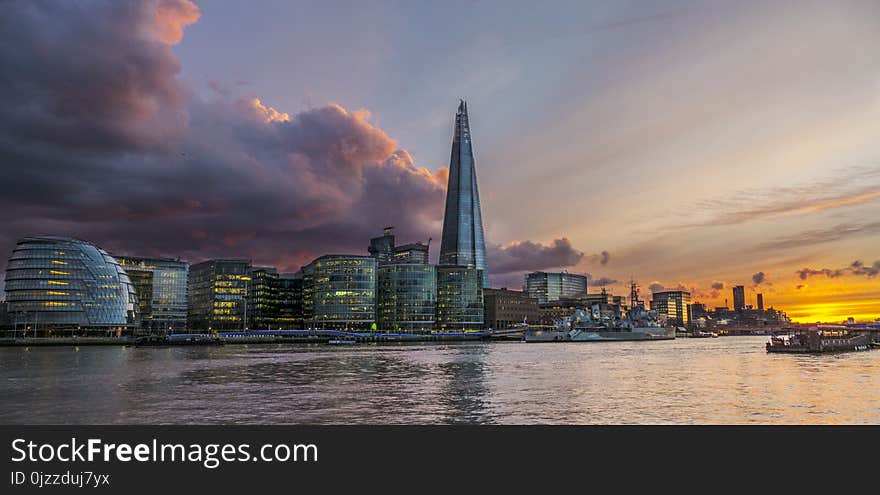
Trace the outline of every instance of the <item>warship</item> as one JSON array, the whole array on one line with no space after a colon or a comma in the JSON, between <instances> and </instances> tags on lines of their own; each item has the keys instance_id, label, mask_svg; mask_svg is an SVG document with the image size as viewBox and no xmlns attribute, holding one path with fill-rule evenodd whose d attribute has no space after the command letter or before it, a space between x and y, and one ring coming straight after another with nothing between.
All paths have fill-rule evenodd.
<instances>
[{"instance_id":1,"label":"warship","mask_svg":"<svg viewBox=\"0 0 880 495\"><path fill-rule=\"evenodd\" d=\"M657 312L653 310L647 310L638 296L638 287L634 281L631 284L631 308L624 314L619 305L600 303L593 303L589 311L578 309L571 314L555 322L555 329L527 329L522 339L526 342L582 342L617 341L675 340L675 328L662 323Z\"/></svg>"}]
</instances>

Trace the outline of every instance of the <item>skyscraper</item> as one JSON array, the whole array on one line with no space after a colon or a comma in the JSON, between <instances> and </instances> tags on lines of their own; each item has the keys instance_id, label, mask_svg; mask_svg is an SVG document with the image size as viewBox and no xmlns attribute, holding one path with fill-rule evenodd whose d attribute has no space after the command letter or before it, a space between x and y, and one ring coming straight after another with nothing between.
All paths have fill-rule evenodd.
<instances>
[{"instance_id":1,"label":"skyscraper","mask_svg":"<svg viewBox=\"0 0 880 495\"><path fill-rule=\"evenodd\" d=\"M440 265L474 267L482 272L482 287L490 287L486 259L485 244L473 151L468 118L467 105L465 101L461 100L456 116L449 171L449 177L440 254Z\"/></svg>"},{"instance_id":2,"label":"skyscraper","mask_svg":"<svg viewBox=\"0 0 880 495\"><path fill-rule=\"evenodd\" d=\"M745 309L745 299L744 286L739 285L733 287L733 310L738 311Z\"/></svg>"}]
</instances>

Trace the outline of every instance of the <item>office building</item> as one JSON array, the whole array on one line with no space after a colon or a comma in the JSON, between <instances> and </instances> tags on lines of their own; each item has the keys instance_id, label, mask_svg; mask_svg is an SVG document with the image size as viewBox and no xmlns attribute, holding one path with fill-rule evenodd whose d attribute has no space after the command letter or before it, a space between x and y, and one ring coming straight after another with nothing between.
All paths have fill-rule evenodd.
<instances>
[{"instance_id":1,"label":"office building","mask_svg":"<svg viewBox=\"0 0 880 495\"><path fill-rule=\"evenodd\" d=\"M246 328L253 329L275 329L279 327L278 322L280 301L279 286L279 277L276 269L271 267L253 267L250 271L250 280L248 281L246 314L247 318Z\"/></svg>"},{"instance_id":2,"label":"office building","mask_svg":"<svg viewBox=\"0 0 880 495\"><path fill-rule=\"evenodd\" d=\"M136 328L139 323L138 304L136 290L128 275L115 259L105 251L87 242L64 237L29 237L19 240L9 259L6 271L5 283L8 317L14 327L33 330L35 334L44 334L56 329L118 331Z\"/></svg>"},{"instance_id":3,"label":"office building","mask_svg":"<svg viewBox=\"0 0 880 495\"><path fill-rule=\"evenodd\" d=\"M429 332L433 329L435 322L437 283L436 267L425 263L394 263L378 266L377 317L378 330L387 331Z\"/></svg>"},{"instance_id":4,"label":"office building","mask_svg":"<svg viewBox=\"0 0 880 495\"><path fill-rule=\"evenodd\" d=\"M481 273L481 287L489 287L489 274L486 259L485 243L476 173L468 115L467 104L462 100L457 110L451 154L448 184L440 252L440 265L473 267Z\"/></svg>"},{"instance_id":5,"label":"office building","mask_svg":"<svg viewBox=\"0 0 880 495\"><path fill-rule=\"evenodd\" d=\"M386 227L382 236L376 237L371 239L368 249L369 255L377 259L378 264L391 262L394 256L395 246L395 237L393 233L393 227Z\"/></svg>"},{"instance_id":6,"label":"office building","mask_svg":"<svg viewBox=\"0 0 880 495\"><path fill-rule=\"evenodd\" d=\"M246 260L210 260L190 266L188 281L188 324L191 329L200 330L243 330L245 316L248 285L250 281L251 263Z\"/></svg>"},{"instance_id":7,"label":"office building","mask_svg":"<svg viewBox=\"0 0 880 495\"><path fill-rule=\"evenodd\" d=\"M303 268L303 308L305 324L311 329L366 330L376 329L377 260L371 256L345 255L326 255L318 258Z\"/></svg>"},{"instance_id":8,"label":"office building","mask_svg":"<svg viewBox=\"0 0 880 495\"><path fill-rule=\"evenodd\" d=\"M482 271L476 268L472 267L441 265L437 267L437 309L436 316L438 329L449 331L455 331L478 330L482 328L484 315L483 302Z\"/></svg>"},{"instance_id":9,"label":"office building","mask_svg":"<svg viewBox=\"0 0 880 495\"><path fill-rule=\"evenodd\" d=\"M653 292L650 308L657 311L659 315L665 316L668 324L672 325L685 326L689 325L691 320L691 296L689 292L680 290L663 290L661 291Z\"/></svg>"},{"instance_id":10,"label":"office building","mask_svg":"<svg viewBox=\"0 0 880 495\"><path fill-rule=\"evenodd\" d=\"M541 318L537 299L529 297L526 293L505 288L498 289L492 288L483 289L484 313L484 328L499 329L509 328L517 324L526 323L537 324Z\"/></svg>"},{"instance_id":11,"label":"office building","mask_svg":"<svg viewBox=\"0 0 880 495\"><path fill-rule=\"evenodd\" d=\"M733 287L733 311L739 311L745 309L745 297L744 286L740 285Z\"/></svg>"},{"instance_id":12,"label":"office building","mask_svg":"<svg viewBox=\"0 0 880 495\"><path fill-rule=\"evenodd\" d=\"M187 282L189 267L188 263L176 259L126 256L114 256L129 276L136 289L142 329L153 331L181 331L186 329L187 315Z\"/></svg>"},{"instance_id":13,"label":"office building","mask_svg":"<svg viewBox=\"0 0 880 495\"><path fill-rule=\"evenodd\" d=\"M533 272L526 275L525 291L529 296L538 300L541 305L563 299L583 299L587 297L587 276L562 272Z\"/></svg>"},{"instance_id":14,"label":"office building","mask_svg":"<svg viewBox=\"0 0 880 495\"><path fill-rule=\"evenodd\" d=\"M757 308L759 311L763 311L764 309L763 293L758 293L757 296Z\"/></svg>"},{"instance_id":15,"label":"office building","mask_svg":"<svg viewBox=\"0 0 880 495\"><path fill-rule=\"evenodd\" d=\"M285 273L279 275L277 280L278 288L278 310L277 323L280 329L298 329L303 327L303 272Z\"/></svg>"}]
</instances>

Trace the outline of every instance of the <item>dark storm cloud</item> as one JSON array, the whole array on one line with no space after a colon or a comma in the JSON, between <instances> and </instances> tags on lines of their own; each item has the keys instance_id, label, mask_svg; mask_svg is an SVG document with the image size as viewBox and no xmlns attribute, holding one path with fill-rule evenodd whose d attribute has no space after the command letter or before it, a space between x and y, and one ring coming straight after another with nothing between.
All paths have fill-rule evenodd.
<instances>
[{"instance_id":1,"label":"dark storm cloud","mask_svg":"<svg viewBox=\"0 0 880 495\"><path fill-rule=\"evenodd\" d=\"M369 123L369 113L330 105L291 115L276 110L254 98L234 102L215 92L213 101L195 97L178 77L180 66L170 47L183 37L183 28L199 19L198 7L186 0L100 1L87 2L8 2L0 19L0 130L0 219L6 227L0 233L0 251L8 253L19 236L46 233L81 237L117 253L178 256L194 260L232 255L293 270L314 256L328 252L364 252L367 239L388 224L394 224L401 239L423 240L439 234L446 177L445 168L433 173L415 165L409 154L380 129Z\"/></svg>"},{"instance_id":2,"label":"dark storm cloud","mask_svg":"<svg viewBox=\"0 0 880 495\"><path fill-rule=\"evenodd\" d=\"M569 238L555 239L549 246L529 241L515 242L507 246L495 245L488 246L487 254L490 271L497 274L530 271L534 271L574 266L584 257L584 253L574 249Z\"/></svg>"},{"instance_id":3,"label":"dark storm cloud","mask_svg":"<svg viewBox=\"0 0 880 495\"><path fill-rule=\"evenodd\" d=\"M763 283L766 283L766 277L765 272L761 271L752 275L752 279L755 286L759 285Z\"/></svg>"}]
</instances>

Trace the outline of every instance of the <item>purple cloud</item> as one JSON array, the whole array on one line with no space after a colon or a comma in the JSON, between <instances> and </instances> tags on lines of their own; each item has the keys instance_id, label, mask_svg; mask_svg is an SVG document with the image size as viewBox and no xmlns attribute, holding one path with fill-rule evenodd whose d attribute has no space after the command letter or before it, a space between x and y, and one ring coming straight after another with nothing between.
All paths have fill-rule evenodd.
<instances>
[{"instance_id":1,"label":"purple cloud","mask_svg":"<svg viewBox=\"0 0 880 495\"><path fill-rule=\"evenodd\" d=\"M447 173L443 167L435 172L416 166L410 155L383 131L370 123L368 111L350 111L334 103L292 115L275 109L256 98L230 100L217 93L211 101L196 96L178 76L182 68L171 47L182 39L184 28L199 18L198 6L187 0L147 0L127 2L6 3L0 25L0 73L16 77L0 77L0 91L6 103L0 107L0 219L6 227L0 234L0 250L9 253L18 236L49 233L89 239L113 252L149 255L181 256L192 261L213 257L245 257L289 271L325 252L364 252L366 240L388 224L395 225L399 238L416 240L439 237Z\"/></svg>"}]
</instances>

